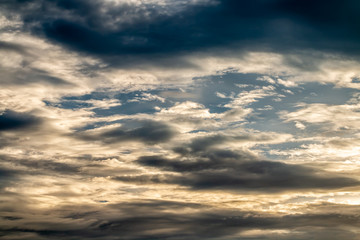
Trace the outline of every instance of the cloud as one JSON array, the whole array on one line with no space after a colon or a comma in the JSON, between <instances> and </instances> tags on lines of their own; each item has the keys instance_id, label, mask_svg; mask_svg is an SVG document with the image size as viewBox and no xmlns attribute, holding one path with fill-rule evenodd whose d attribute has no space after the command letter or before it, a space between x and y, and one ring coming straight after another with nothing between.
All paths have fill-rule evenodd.
<instances>
[{"instance_id":1,"label":"cloud","mask_svg":"<svg viewBox=\"0 0 360 240\"><path fill-rule=\"evenodd\" d=\"M94 134L89 133L85 132L79 134L82 139L96 141L102 141L106 143L113 143L131 141L137 141L142 142L146 144L154 144L168 141L176 135L176 130L169 125L163 122L147 120L141 121L134 121L135 125L139 125L140 126L131 127L132 124L129 122L121 127L117 127L110 129L106 128L101 132Z\"/></svg>"},{"instance_id":2,"label":"cloud","mask_svg":"<svg viewBox=\"0 0 360 240\"><path fill-rule=\"evenodd\" d=\"M295 111L289 112L280 112L279 114L281 118L288 122L293 121L298 125L299 121L312 124L326 124L329 126L328 131L345 130L357 129L357 124L360 118L359 109L360 108L359 104L350 104L334 105L318 103L307 104L303 103L298 104L299 109Z\"/></svg>"},{"instance_id":3,"label":"cloud","mask_svg":"<svg viewBox=\"0 0 360 240\"><path fill-rule=\"evenodd\" d=\"M359 98L360 79L358 17L359 4L355 1L265 0L242 1L230 0L13 0L0 2L0 57L0 83L0 188L1 196L0 239L210 239L358 239L359 217L354 213L359 202Z\"/></svg>"},{"instance_id":4,"label":"cloud","mask_svg":"<svg viewBox=\"0 0 360 240\"><path fill-rule=\"evenodd\" d=\"M0 167L0 191L3 192L3 189L10 186L12 183L16 182L16 178L19 173L18 171L12 169Z\"/></svg>"},{"instance_id":5,"label":"cloud","mask_svg":"<svg viewBox=\"0 0 360 240\"><path fill-rule=\"evenodd\" d=\"M202 137L197 137L191 140L190 144L185 144L181 147L175 147L174 151L179 153L183 155L189 154L200 153L198 152L206 153L207 150L220 149L230 149L233 147L237 147L246 145L259 144L273 143L284 142L292 136L284 134L284 135L268 132L270 133L251 133L235 134L230 131L226 134L212 134L206 135ZM251 155L249 151L249 157Z\"/></svg>"},{"instance_id":6,"label":"cloud","mask_svg":"<svg viewBox=\"0 0 360 240\"><path fill-rule=\"evenodd\" d=\"M25 47L21 46L17 44L10 43L8 42L0 41L0 49L3 50L11 52L17 52L21 54L25 54L24 55L28 54Z\"/></svg>"},{"instance_id":7,"label":"cloud","mask_svg":"<svg viewBox=\"0 0 360 240\"><path fill-rule=\"evenodd\" d=\"M191 238L202 239L240 239L254 238L259 239L306 239L310 236L315 236L319 239L327 239L333 236L337 238L356 239L356 233L352 230L359 226L359 217L354 214L333 214L329 213L317 214L286 214L279 216L260 215L247 211L218 209L205 205L174 201L147 200L141 201L123 202L119 204L110 204L99 206L84 205L75 210L69 206L64 206L51 213L52 218L46 218L46 212L35 212L30 216L6 217L6 225L1 226L1 231L8 236L14 235L21 236L32 233L32 238L43 239L49 238L54 239L75 238L83 240L90 239L109 239L117 238L120 234L122 238L135 240L146 239L187 239ZM17 227L22 223L25 227ZM90 207L95 211L88 211ZM55 221L61 219L60 223ZM175 209L180 210L175 213Z\"/></svg>"},{"instance_id":8,"label":"cloud","mask_svg":"<svg viewBox=\"0 0 360 240\"><path fill-rule=\"evenodd\" d=\"M28 26L37 25L34 29L34 34L43 34L48 38L76 50L101 56L105 58L109 56L125 56L129 59L134 58L140 60L139 56L150 55L166 55L185 52L201 51L211 48L225 46L249 49L283 51L290 51L294 49L320 49L331 52L340 52L352 55L358 55L358 36L356 30L357 15L352 6L357 6L356 2L350 1L340 3L336 1L324 2L304 1L300 4L295 1L286 1L280 0L241 2L233 0L223 0L218 2L202 1L192 4L182 4L181 11L171 11L180 5L175 3L161 4L155 1L149 4L137 2L95 1L91 2L81 1L30 1L26 4L17 2L6 2L4 6L16 11L16 6L20 5L19 11ZM338 14L338 8L347 14ZM125 63L123 57L116 60ZM318 17L315 13L321 13Z\"/></svg>"},{"instance_id":9,"label":"cloud","mask_svg":"<svg viewBox=\"0 0 360 240\"><path fill-rule=\"evenodd\" d=\"M170 159L160 156L151 156L139 158L137 162L142 165L180 174L163 179L161 182L189 186L194 189L232 190L237 191L260 191L264 192L293 191L311 189L329 189L356 186L360 183L357 180L304 166L271 161L258 160L256 156L246 152L239 153L227 150L206 149L206 147L202 149L194 148L196 154L190 154L186 153L186 157ZM209 139L210 145L220 140L219 139ZM182 154L184 150L178 148L174 150Z\"/></svg>"},{"instance_id":10,"label":"cloud","mask_svg":"<svg viewBox=\"0 0 360 240\"><path fill-rule=\"evenodd\" d=\"M0 114L0 131L15 130L20 129L24 129L33 127L41 123L40 119L27 113L22 113L9 110L6 110Z\"/></svg>"},{"instance_id":11,"label":"cloud","mask_svg":"<svg viewBox=\"0 0 360 240\"><path fill-rule=\"evenodd\" d=\"M271 96L278 96L275 91L274 92L275 88L274 86L265 86L260 89L257 89L249 91L245 91L240 93L235 97L234 97L232 101L225 105L224 106L229 108L233 108L237 106L245 106L257 101L260 99L265 98Z\"/></svg>"}]
</instances>

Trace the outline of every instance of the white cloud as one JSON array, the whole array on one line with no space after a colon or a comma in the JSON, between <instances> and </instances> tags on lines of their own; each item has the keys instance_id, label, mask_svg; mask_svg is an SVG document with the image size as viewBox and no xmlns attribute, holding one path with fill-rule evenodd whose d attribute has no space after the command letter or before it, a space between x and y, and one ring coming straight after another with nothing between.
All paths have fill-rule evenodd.
<instances>
[{"instance_id":1,"label":"white cloud","mask_svg":"<svg viewBox=\"0 0 360 240\"><path fill-rule=\"evenodd\" d=\"M242 106L243 107L255 102L259 100L260 99L271 96L277 96L277 93L273 90L275 90L275 87L271 86L264 86L263 88L247 91L243 91L239 93L236 97L234 97L232 101L224 105L224 107L233 108Z\"/></svg>"},{"instance_id":2,"label":"white cloud","mask_svg":"<svg viewBox=\"0 0 360 240\"><path fill-rule=\"evenodd\" d=\"M332 105L316 103L310 104L301 104L297 104L300 109L292 112L279 112L281 118L288 122L291 121L297 122L299 121L314 124L328 123L332 128L328 130L357 129L360 120L360 116L359 109L360 111L360 106L356 104Z\"/></svg>"},{"instance_id":3,"label":"white cloud","mask_svg":"<svg viewBox=\"0 0 360 240\"><path fill-rule=\"evenodd\" d=\"M302 123L298 121L295 121L295 126L300 129L303 130L307 127Z\"/></svg>"}]
</instances>

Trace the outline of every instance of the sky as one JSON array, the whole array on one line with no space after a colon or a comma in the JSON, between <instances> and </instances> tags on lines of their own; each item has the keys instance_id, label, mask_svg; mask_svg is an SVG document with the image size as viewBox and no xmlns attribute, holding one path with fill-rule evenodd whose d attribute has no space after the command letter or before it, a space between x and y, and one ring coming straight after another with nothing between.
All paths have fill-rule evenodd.
<instances>
[{"instance_id":1,"label":"sky","mask_svg":"<svg viewBox=\"0 0 360 240\"><path fill-rule=\"evenodd\" d=\"M360 17L360 3L356 0L46 0L0 0L0 239L59 240L69 239L84 240L212 239L217 240L326 240L355 240L360 238Z\"/></svg>"}]
</instances>

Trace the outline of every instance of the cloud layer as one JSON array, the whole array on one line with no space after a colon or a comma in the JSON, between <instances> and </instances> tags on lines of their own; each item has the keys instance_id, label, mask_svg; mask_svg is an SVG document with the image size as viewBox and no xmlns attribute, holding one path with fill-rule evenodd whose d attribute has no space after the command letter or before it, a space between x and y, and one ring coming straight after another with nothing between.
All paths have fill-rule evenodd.
<instances>
[{"instance_id":1,"label":"cloud layer","mask_svg":"<svg viewBox=\"0 0 360 240\"><path fill-rule=\"evenodd\" d=\"M359 4L355 1L265 0L242 1L228 0L93 0L17 0L0 2L0 56L0 133L0 239L226 239L359 239L359 209L359 138L360 75L358 17Z\"/></svg>"}]
</instances>

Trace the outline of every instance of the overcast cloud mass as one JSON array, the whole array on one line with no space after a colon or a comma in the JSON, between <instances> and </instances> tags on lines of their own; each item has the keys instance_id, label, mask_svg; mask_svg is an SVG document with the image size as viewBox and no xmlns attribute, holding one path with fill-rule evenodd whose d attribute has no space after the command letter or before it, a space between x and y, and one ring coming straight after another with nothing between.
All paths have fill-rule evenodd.
<instances>
[{"instance_id":1,"label":"overcast cloud mass","mask_svg":"<svg viewBox=\"0 0 360 240\"><path fill-rule=\"evenodd\" d=\"M355 0L57 0L1 0L0 8L0 239L77 239L81 240L150 239L287 240L291 239L356 240L360 238L360 130L360 2Z\"/></svg>"}]
</instances>

